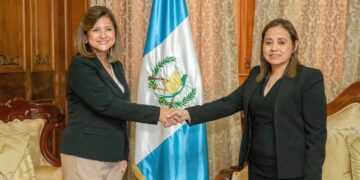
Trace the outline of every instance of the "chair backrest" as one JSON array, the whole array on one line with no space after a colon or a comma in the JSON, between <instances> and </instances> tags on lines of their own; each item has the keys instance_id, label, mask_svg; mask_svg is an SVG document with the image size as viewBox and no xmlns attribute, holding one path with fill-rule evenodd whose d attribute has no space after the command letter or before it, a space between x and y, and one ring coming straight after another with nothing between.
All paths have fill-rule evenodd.
<instances>
[{"instance_id":1,"label":"chair backrest","mask_svg":"<svg viewBox=\"0 0 360 180\"><path fill-rule=\"evenodd\" d=\"M56 134L58 134L57 129L64 126L64 113L63 109L53 104L42 104L34 103L27 101L19 97L15 98L10 100L5 103L0 103L0 120L6 123L12 121L16 119L20 120L31 119L44 119L44 125L41 132L40 139L40 149L43 156L51 165L59 167L61 164L59 156L54 140L59 138L56 138Z\"/></svg>"},{"instance_id":2,"label":"chair backrest","mask_svg":"<svg viewBox=\"0 0 360 180\"><path fill-rule=\"evenodd\" d=\"M349 86L339 95L332 101L327 105L327 116L328 116L332 115L345 107L350 104L351 104L355 102L359 102L360 104L360 81L354 83Z\"/></svg>"}]
</instances>

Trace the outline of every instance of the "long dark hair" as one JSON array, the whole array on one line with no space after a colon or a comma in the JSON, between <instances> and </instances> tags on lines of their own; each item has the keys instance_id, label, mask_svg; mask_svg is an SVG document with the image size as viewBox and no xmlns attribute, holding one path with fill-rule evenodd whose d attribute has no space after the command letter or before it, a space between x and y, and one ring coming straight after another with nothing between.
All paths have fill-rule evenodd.
<instances>
[{"instance_id":1,"label":"long dark hair","mask_svg":"<svg viewBox=\"0 0 360 180\"><path fill-rule=\"evenodd\" d=\"M260 72L256 79L257 83L261 81L267 76L271 73L271 65L265 60L264 55L262 50L263 48L264 38L266 33L270 28L280 26L282 27L289 32L292 43L295 48L295 44L298 40L298 37L297 32L293 25L290 21L284 19L278 18L277 18L268 23L264 28L262 32L261 46L260 57ZM297 74L297 70L300 65L301 65L298 60L298 49L300 48L296 48L293 53L292 53L288 64L285 70L284 75L286 74L289 77L295 77Z\"/></svg>"}]
</instances>

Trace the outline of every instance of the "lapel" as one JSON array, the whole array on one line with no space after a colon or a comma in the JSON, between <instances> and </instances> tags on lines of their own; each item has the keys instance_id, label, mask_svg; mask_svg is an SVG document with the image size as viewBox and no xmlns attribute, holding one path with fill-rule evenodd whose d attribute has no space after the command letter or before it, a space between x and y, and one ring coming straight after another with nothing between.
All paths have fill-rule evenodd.
<instances>
[{"instance_id":1,"label":"lapel","mask_svg":"<svg viewBox=\"0 0 360 180\"><path fill-rule=\"evenodd\" d=\"M274 106L274 114L275 116L278 115L279 111L277 110L281 109L285 108L284 107L288 102L289 98L297 98L295 97L294 96L294 92L299 92L298 91L296 82L296 79L292 78L289 77L285 75L282 79L277 95ZM297 94L299 93L295 93Z\"/></svg>"},{"instance_id":2,"label":"lapel","mask_svg":"<svg viewBox=\"0 0 360 180\"><path fill-rule=\"evenodd\" d=\"M96 56L93 60L94 60L98 68L99 74L102 78L107 80L112 86L112 88L114 88L122 94L128 92L128 89L126 81L124 84L124 80L122 80L125 77L120 75L119 74L118 72L120 68L117 67L119 66L113 65L118 63L112 63L111 65L113 69L115 75L122 84L124 87L125 92L123 93L121 90L112 78L107 72L103 66L100 61ZM123 78L121 78L122 76Z\"/></svg>"},{"instance_id":3,"label":"lapel","mask_svg":"<svg viewBox=\"0 0 360 180\"><path fill-rule=\"evenodd\" d=\"M250 83L249 87L248 85L246 92L245 90L244 99L244 107L246 111L247 111L249 103L250 100L253 95L253 94L255 90L259 85L259 83L256 83L254 80L253 82L255 83Z\"/></svg>"},{"instance_id":4,"label":"lapel","mask_svg":"<svg viewBox=\"0 0 360 180\"><path fill-rule=\"evenodd\" d=\"M245 88L244 95L244 111L247 112L248 112L248 108L249 102L254 93L256 89L261 83L257 83L255 79L258 73L257 74L252 76L252 79L249 79L249 83L248 84Z\"/></svg>"}]
</instances>

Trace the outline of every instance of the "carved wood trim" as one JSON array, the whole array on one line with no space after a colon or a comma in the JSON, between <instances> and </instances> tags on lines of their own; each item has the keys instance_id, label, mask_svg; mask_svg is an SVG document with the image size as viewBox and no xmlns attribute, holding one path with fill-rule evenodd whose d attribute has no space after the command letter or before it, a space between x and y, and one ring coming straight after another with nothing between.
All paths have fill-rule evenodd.
<instances>
[{"instance_id":1,"label":"carved wood trim","mask_svg":"<svg viewBox=\"0 0 360 180\"><path fill-rule=\"evenodd\" d=\"M2 54L0 54L0 66L18 66L20 65L19 61L20 63L19 57L17 57L13 59L11 59L7 56Z\"/></svg>"},{"instance_id":2,"label":"carved wood trim","mask_svg":"<svg viewBox=\"0 0 360 180\"><path fill-rule=\"evenodd\" d=\"M0 54L0 73L5 73L20 72L24 72L24 67L22 65L22 59L18 56L12 59L8 56L3 54Z\"/></svg>"},{"instance_id":3,"label":"carved wood trim","mask_svg":"<svg viewBox=\"0 0 360 180\"><path fill-rule=\"evenodd\" d=\"M37 65L47 65L51 62L50 61L49 55L47 55L43 57L39 55L36 55L34 58L34 64Z\"/></svg>"}]
</instances>

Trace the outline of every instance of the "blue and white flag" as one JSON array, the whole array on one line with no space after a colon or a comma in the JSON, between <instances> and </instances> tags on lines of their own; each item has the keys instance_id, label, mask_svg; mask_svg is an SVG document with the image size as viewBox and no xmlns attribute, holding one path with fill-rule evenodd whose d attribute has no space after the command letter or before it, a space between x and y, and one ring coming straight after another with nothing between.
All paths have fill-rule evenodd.
<instances>
[{"instance_id":1,"label":"blue and white flag","mask_svg":"<svg viewBox=\"0 0 360 180\"><path fill-rule=\"evenodd\" d=\"M155 105L163 107L169 107L182 109L190 106L203 104L203 95L201 77L198 63L192 39L192 35L185 0L154 0L149 25L138 89L138 103L143 104ZM156 180L208 180L208 159L206 133L206 128L205 124L196 125L189 127L185 122L169 128L164 128L160 123L153 125L138 123L136 125L135 152L135 174L139 179Z\"/></svg>"}]
</instances>

